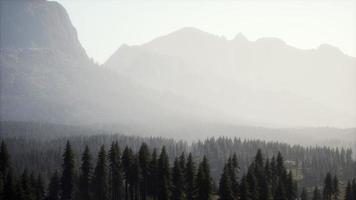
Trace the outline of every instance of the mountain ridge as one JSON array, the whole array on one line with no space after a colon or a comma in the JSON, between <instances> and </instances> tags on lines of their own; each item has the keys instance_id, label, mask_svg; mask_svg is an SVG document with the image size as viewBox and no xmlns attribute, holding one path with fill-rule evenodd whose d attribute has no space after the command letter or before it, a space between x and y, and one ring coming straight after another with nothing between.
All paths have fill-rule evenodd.
<instances>
[{"instance_id":1,"label":"mountain ridge","mask_svg":"<svg viewBox=\"0 0 356 200\"><path fill-rule=\"evenodd\" d=\"M349 118L348 127L356 122L355 111L345 115L348 106L355 106L353 102L356 98L356 94L346 100L341 100L331 92L325 91L329 85L335 93L345 97L353 86L349 84L356 78L351 74L356 74L356 59L341 52L338 48L324 43L317 48L304 50L296 48L277 38L261 38L251 42L241 34L230 40L220 36L213 35L195 28L183 28L140 45L131 46L127 45L123 48L119 48L103 66L120 73L119 74L159 90L169 90L193 99L200 99L202 103L206 103L205 99L210 99L209 93L214 94L208 87L223 91L214 95L217 96L239 92L232 87L244 87L243 85L261 90L266 90L265 84L277 89L271 93L281 93L278 98L285 98L282 91L290 91L287 93L303 97L306 118L308 109L314 110L322 122L323 115L331 117L333 112L341 118ZM314 84L307 92L302 91L308 87L303 83L303 79L308 80ZM201 87L206 89L205 97L193 96L201 91ZM315 106L307 106L307 100L312 98L312 102L316 102ZM341 90L330 84L328 80L341 86ZM206 83L207 78L213 80L216 84ZM249 92L247 99L257 98ZM189 85L182 87L178 82L179 81ZM320 84L314 81L319 75ZM196 90L188 92L192 85ZM231 90L224 90L228 84ZM292 107L300 107L294 102ZM287 87L278 87L286 83ZM234 95L227 98L239 98ZM345 108L341 108L340 103L345 105ZM279 75L273 74L273 72L281 73ZM223 111L228 113L228 108ZM222 82L222 86L216 86ZM282 104L289 104L287 101ZM318 118L317 115L311 118ZM173 80L178 84L173 84ZM323 110L328 112L319 112ZM233 106L233 102L229 103Z\"/></svg>"}]
</instances>

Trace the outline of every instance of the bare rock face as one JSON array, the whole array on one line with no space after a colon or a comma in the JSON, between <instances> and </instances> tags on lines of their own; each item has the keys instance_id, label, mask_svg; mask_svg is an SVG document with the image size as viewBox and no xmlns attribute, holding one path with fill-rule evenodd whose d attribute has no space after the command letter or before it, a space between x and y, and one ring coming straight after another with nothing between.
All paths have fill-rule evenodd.
<instances>
[{"instance_id":1,"label":"bare rock face","mask_svg":"<svg viewBox=\"0 0 356 200\"><path fill-rule=\"evenodd\" d=\"M0 43L2 49L17 49L21 48L26 49L46 49L57 50L78 59L86 59L86 54L79 42L76 31L71 22L67 13L63 7L56 2L48 2L44 0L12 1L6 0L0 2L1 14L1 32Z\"/></svg>"}]
</instances>

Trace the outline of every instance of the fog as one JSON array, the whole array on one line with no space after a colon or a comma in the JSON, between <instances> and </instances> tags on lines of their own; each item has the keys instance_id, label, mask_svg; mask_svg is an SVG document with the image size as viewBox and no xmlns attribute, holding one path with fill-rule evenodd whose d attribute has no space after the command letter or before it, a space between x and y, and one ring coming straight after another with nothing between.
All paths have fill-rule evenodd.
<instances>
[{"instance_id":1,"label":"fog","mask_svg":"<svg viewBox=\"0 0 356 200\"><path fill-rule=\"evenodd\" d=\"M320 144L326 141L350 146L355 144L356 110L356 59L353 52L355 42L354 25L354 2L348 1L332 2L314 2L292 1L264 3L227 1L222 4L214 1L175 2L164 3L156 2L142 4L138 2L66 1L1 1L1 121L36 121L62 124L100 126L113 132L140 135L155 135L185 139L197 139L212 136L233 136L284 141L291 143Z\"/></svg>"}]
</instances>

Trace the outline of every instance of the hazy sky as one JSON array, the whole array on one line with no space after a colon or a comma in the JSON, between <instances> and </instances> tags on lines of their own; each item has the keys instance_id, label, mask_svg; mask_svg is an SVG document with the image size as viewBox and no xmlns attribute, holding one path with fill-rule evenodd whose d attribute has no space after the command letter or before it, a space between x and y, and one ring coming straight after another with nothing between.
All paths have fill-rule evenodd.
<instances>
[{"instance_id":1,"label":"hazy sky","mask_svg":"<svg viewBox=\"0 0 356 200\"><path fill-rule=\"evenodd\" d=\"M277 37L283 39L289 44L299 48L315 48L324 42L338 47L347 54L356 56L356 0L324 1L295 1L291 0L281 1L235 1L231 0L221 1L214 0L198 1L151 1L95 0L57 0L66 8L74 25L77 29L80 41L86 50L89 56L100 63L105 62L121 44L137 45L143 43L186 26L192 26L214 34L224 36L228 39L232 39L237 33L242 32L250 41L262 37Z\"/></svg>"}]
</instances>

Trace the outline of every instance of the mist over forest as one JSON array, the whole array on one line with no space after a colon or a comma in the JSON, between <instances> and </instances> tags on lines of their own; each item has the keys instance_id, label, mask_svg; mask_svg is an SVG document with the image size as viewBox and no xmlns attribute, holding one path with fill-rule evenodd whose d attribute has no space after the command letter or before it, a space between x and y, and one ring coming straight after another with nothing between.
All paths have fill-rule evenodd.
<instances>
[{"instance_id":1,"label":"mist over forest","mask_svg":"<svg viewBox=\"0 0 356 200\"><path fill-rule=\"evenodd\" d=\"M0 1L0 137L2 142L0 150L0 198L7 199L41 200L54 199L70 200L79 199L174 200L243 199L302 199L303 194L322 200L340 199L353 200L356 195L355 183L356 171L356 57L346 54L335 45L321 44L310 49L301 49L290 44L282 38L266 37L251 41L248 35L238 33L231 39L202 30L197 27L184 27L156 37L139 45L117 45L117 49L104 63L99 64L88 55L65 7L56 1L36 0ZM191 177L191 190L182 186ZM153 189L148 186L148 179L157 181ZM194 169L185 162L189 158L191 163L196 164ZM33 180L32 189L26 189L28 182ZM92 188L89 196L85 196L85 189ZM82 179L86 172L87 180ZM317 198L319 192L323 197Z\"/></svg>"}]
</instances>

